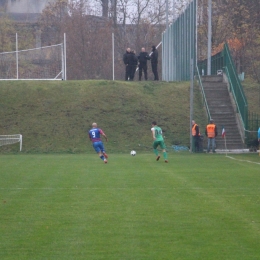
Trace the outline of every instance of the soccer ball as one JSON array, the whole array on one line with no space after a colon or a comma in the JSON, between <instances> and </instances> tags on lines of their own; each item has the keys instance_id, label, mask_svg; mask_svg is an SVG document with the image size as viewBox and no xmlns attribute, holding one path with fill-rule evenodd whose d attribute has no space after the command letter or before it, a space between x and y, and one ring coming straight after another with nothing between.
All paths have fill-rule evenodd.
<instances>
[{"instance_id":1,"label":"soccer ball","mask_svg":"<svg viewBox=\"0 0 260 260\"><path fill-rule=\"evenodd\" d=\"M136 151L133 150L129 153L133 156L137 155L136 154Z\"/></svg>"}]
</instances>

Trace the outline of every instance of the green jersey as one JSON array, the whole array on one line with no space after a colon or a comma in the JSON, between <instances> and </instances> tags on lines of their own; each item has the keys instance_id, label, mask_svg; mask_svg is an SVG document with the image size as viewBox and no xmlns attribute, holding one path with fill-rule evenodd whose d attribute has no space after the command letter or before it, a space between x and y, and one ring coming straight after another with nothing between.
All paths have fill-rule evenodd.
<instances>
[{"instance_id":1,"label":"green jersey","mask_svg":"<svg viewBox=\"0 0 260 260\"><path fill-rule=\"evenodd\" d=\"M154 130L155 134L156 141L163 141L164 139L163 140L162 129L160 127L156 126L155 125L152 129L151 127L151 130Z\"/></svg>"}]
</instances>

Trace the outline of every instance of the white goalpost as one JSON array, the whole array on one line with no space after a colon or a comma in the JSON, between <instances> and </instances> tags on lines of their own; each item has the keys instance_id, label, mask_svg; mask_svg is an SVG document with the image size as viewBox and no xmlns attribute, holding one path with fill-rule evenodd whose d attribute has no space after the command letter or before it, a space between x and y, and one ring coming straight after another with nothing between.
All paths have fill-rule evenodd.
<instances>
[{"instance_id":1,"label":"white goalpost","mask_svg":"<svg viewBox=\"0 0 260 260\"><path fill-rule=\"evenodd\" d=\"M18 50L18 38L16 35L16 51L0 53L0 80L66 80L66 40L65 33L64 36L64 43L42 47L24 50Z\"/></svg>"},{"instance_id":2,"label":"white goalpost","mask_svg":"<svg viewBox=\"0 0 260 260\"><path fill-rule=\"evenodd\" d=\"M0 146L12 144L21 142L20 143L20 151L22 151L22 135L20 134L16 134L14 135L0 135Z\"/></svg>"}]
</instances>

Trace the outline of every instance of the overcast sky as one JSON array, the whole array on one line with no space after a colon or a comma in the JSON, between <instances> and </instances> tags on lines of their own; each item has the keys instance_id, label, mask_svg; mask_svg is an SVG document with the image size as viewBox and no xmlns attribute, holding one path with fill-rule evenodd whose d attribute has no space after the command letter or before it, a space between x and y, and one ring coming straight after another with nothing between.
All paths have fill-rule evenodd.
<instances>
[{"instance_id":1,"label":"overcast sky","mask_svg":"<svg viewBox=\"0 0 260 260\"><path fill-rule=\"evenodd\" d=\"M102 1L98 0L86 0L88 1L87 3L90 8L89 10L92 10L92 15L96 15L101 16L102 14L102 10L100 2ZM176 11L174 12L178 13L178 10L182 7L180 6L185 6L190 2L194 0L168 0L168 2L169 10L172 10L174 5ZM122 2L127 3L127 12L130 13L137 12L136 5L136 3L135 5L136 0L122 0ZM153 3L155 1L151 1L151 4L150 8L154 8ZM174 17L169 17L169 21L170 20ZM120 2L120 0L118 0L118 5ZM166 4L166 2L167 0L164 0Z\"/></svg>"}]
</instances>

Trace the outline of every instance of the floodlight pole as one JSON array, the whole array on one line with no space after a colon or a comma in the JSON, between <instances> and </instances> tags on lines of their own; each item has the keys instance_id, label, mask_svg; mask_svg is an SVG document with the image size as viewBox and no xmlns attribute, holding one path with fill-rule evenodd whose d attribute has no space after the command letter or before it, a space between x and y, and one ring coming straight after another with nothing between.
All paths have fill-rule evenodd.
<instances>
[{"instance_id":1,"label":"floodlight pole","mask_svg":"<svg viewBox=\"0 0 260 260\"><path fill-rule=\"evenodd\" d=\"M207 66L207 75L211 75L211 53L212 45L211 41L212 35L212 0L208 0L208 54L207 61L208 59Z\"/></svg>"},{"instance_id":2,"label":"floodlight pole","mask_svg":"<svg viewBox=\"0 0 260 260\"><path fill-rule=\"evenodd\" d=\"M17 76L17 81L19 79L19 75L18 64L18 35L16 32L16 62Z\"/></svg>"},{"instance_id":3,"label":"floodlight pole","mask_svg":"<svg viewBox=\"0 0 260 260\"><path fill-rule=\"evenodd\" d=\"M166 27L168 30L168 8L169 10L168 5L168 0L166 0Z\"/></svg>"},{"instance_id":4,"label":"floodlight pole","mask_svg":"<svg viewBox=\"0 0 260 260\"><path fill-rule=\"evenodd\" d=\"M166 0L166 52L167 68L166 81L169 82L169 33L168 29L169 25L168 18L168 8L169 10L168 4L168 0Z\"/></svg>"},{"instance_id":5,"label":"floodlight pole","mask_svg":"<svg viewBox=\"0 0 260 260\"><path fill-rule=\"evenodd\" d=\"M112 62L113 76L113 82L115 79L115 75L114 60L114 33L112 33Z\"/></svg>"},{"instance_id":6,"label":"floodlight pole","mask_svg":"<svg viewBox=\"0 0 260 260\"><path fill-rule=\"evenodd\" d=\"M66 54L67 56L66 51L66 33L64 33L64 80L67 80L67 71L66 58L67 60Z\"/></svg>"},{"instance_id":7,"label":"floodlight pole","mask_svg":"<svg viewBox=\"0 0 260 260\"><path fill-rule=\"evenodd\" d=\"M194 66L193 59L191 59L190 62L190 122L189 120L190 128L190 152L192 152L192 127L191 122L193 119L193 96L194 80Z\"/></svg>"},{"instance_id":8,"label":"floodlight pole","mask_svg":"<svg viewBox=\"0 0 260 260\"><path fill-rule=\"evenodd\" d=\"M173 0L173 4L172 2L173 6L172 9L173 7L172 11L173 9L172 14L172 20L174 23L175 19L175 0Z\"/></svg>"}]
</instances>

